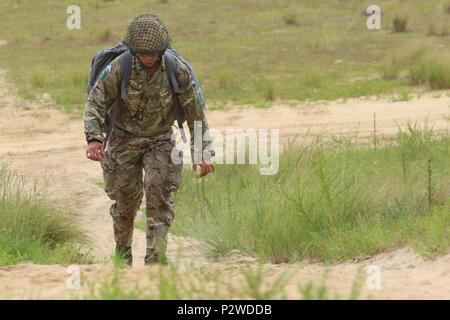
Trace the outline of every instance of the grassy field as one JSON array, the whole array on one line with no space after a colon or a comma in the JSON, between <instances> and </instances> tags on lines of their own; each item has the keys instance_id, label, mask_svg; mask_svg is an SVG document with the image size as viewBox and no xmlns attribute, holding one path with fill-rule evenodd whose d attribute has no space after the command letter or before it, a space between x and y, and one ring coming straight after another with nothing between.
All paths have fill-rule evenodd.
<instances>
[{"instance_id":1,"label":"grassy field","mask_svg":"<svg viewBox=\"0 0 450 320\"><path fill-rule=\"evenodd\" d=\"M228 102L268 106L275 100L331 99L402 92L406 96L415 85L427 88L450 88L448 68L450 60L447 54L450 44L450 18L449 1L393 1L381 0L376 2L382 9L382 30L367 30L364 12L371 1L348 0L309 0L299 1L289 0L171 1L152 0L120 1L85 0L77 2L81 8L81 30L67 30L66 25L66 8L74 2L50 0L35 1L27 0L3 0L0 4L0 39L8 41L6 45L0 46L0 67L7 68L21 95L29 100L48 92L63 108L79 113L84 103L86 83L91 58L96 50L111 46L122 37L127 24L137 15L146 12L157 13L166 22L172 35L173 43L195 66L211 108L219 108ZM428 53L424 60L404 59L404 52L414 51L425 45ZM393 32L393 22L407 20L406 32Z\"/></svg>"},{"instance_id":2,"label":"grassy field","mask_svg":"<svg viewBox=\"0 0 450 320\"><path fill-rule=\"evenodd\" d=\"M402 246L410 246L427 258L448 252L450 242L450 136L433 137L432 132L429 128L411 125L408 131L400 132L395 141L377 141L377 146L355 146L348 142L341 140L326 144L319 140L309 145L301 147L291 146L281 155L279 173L273 176L261 176L256 165L218 165L216 173L200 181L186 170L182 187L176 195L177 213L172 231L176 234L198 238L212 245L214 254L225 254L234 248L249 253L265 261L276 262L293 262L301 260L336 262L362 256L371 255ZM141 221L138 226L143 227L145 223Z\"/></svg>"},{"instance_id":3,"label":"grassy field","mask_svg":"<svg viewBox=\"0 0 450 320\"><path fill-rule=\"evenodd\" d=\"M60 264L83 263L92 263L95 258L87 251L82 249L81 245L86 244L87 240L85 233L79 227L74 216L55 207L43 195L42 191L24 177L1 166L0 171L0 266L29 262L40 264Z\"/></svg>"}]
</instances>

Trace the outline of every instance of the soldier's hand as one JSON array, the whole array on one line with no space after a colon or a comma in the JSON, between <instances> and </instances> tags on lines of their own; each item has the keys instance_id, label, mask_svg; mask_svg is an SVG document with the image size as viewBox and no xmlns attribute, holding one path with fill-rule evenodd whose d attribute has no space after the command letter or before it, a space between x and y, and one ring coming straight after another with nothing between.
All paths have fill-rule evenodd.
<instances>
[{"instance_id":1,"label":"soldier's hand","mask_svg":"<svg viewBox=\"0 0 450 320\"><path fill-rule=\"evenodd\" d=\"M101 159L103 155L103 143L99 141L95 140L91 140L87 145L86 150L86 155L88 159L95 161L101 161Z\"/></svg>"},{"instance_id":2,"label":"soldier's hand","mask_svg":"<svg viewBox=\"0 0 450 320\"><path fill-rule=\"evenodd\" d=\"M196 171L198 166L200 167L200 171L199 176L200 178L207 175L208 174L215 171L214 165L210 163L207 163L203 161L198 164L193 164L192 167L194 171Z\"/></svg>"}]
</instances>

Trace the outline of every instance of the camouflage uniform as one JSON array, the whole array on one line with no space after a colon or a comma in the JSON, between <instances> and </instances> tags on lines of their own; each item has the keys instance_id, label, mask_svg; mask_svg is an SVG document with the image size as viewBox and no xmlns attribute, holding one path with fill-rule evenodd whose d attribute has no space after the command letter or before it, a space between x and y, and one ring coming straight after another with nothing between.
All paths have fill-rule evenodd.
<instances>
[{"instance_id":1,"label":"camouflage uniform","mask_svg":"<svg viewBox=\"0 0 450 320\"><path fill-rule=\"evenodd\" d=\"M167 233L174 217L174 203L170 193L179 189L182 178L182 163L173 163L171 153L179 153L174 148L172 125L175 119L172 108L172 99L171 89L164 68L164 57L162 57L154 74L150 77L135 55L133 58L131 78L127 87L127 97L119 107L114 129L109 141L102 163L106 193L115 202L110 209L114 227L115 241L118 246L131 247L133 231L133 222L142 200L144 190L146 197L147 237L147 258L165 254ZM100 74L98 82L88 97L84 113L85 132L87 141L95 140L104 141L105 119L108 109L119 94L118 90L120 83L120 55ZM191 134L191 151L194 139L194 121L202 121L204 133L208 128L204 112L197 100L189 73L183 65L177 63L177 74L180 87L180 103L185 111L187 121Z\"/></svg>"}]
</instances>

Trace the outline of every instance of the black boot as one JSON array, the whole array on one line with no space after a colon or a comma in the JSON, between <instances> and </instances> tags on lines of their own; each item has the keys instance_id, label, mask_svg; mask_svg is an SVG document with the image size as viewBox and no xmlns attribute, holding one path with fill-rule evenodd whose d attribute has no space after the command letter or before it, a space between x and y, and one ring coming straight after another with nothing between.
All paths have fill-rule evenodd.
<instances>
[{"instance_id":1,"label":"black boot","mask_svg":"<svg viewBox=\"0 0 450 320\"><path fill-rule=\"evenodd\" d=\"M132 248L118 245L116 245L115 255L120 259L121 259L125 260L128 266L132 266L132 259L133 261L132 254Z\"/></svg>"},{"instance_id":2,"label":"black boot","mask_svg":"<svg viewBox=\"0 0 450 320\"><path fill-rule=\"evenodd\" d=\"M147 265L159 264L163 265L167 265L168 263L167 258L165 254L160 255L155 253L147 253L147 254L144 259L144 264Z\"/></svg>"}]
</instances>

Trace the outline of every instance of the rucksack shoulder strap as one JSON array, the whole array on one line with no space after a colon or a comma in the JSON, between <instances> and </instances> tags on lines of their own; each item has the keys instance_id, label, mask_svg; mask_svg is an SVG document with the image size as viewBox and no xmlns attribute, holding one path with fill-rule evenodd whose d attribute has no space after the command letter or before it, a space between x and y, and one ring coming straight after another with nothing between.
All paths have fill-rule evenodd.
<instances>
[{"instance_id":1,"label":"rucksack shoulder strap","mask_svg":"<svg viewBox=\"0 0 450 320\"><path fill-rule=\"evenodd\" d=\"M120 98L123 99L126 97L126 88L129 81L131 77L132 69L132 56L131 52L127 49L122 55L120 59L120 73L121 77L120 90Z\"/></svg>"},{"instance_id":2,"label":"rucksack shoulder strap","mask_svg":"<svg viewBox=\"0 0 450 320\"><path fill-rule=\"evenodd\" d=\"M176 94L179 94L179 86L176 73L176 62L175 57L167 51L164 55L166 72L168 78L173 90Z\"/></svg>"},{"instance_id":3,"label":"rucksack shoulder strap","mask_svg":"<svg viewBox=\"0 0 450 320\"><path fill-rule=\"evenodd\" d=\"M117 116L118 110L120 106L121 102L127 95L126 91L127 85L131 77L132 69L132 56L129 50L127 50L121 55L120 60L120 73L121 79L120 83L119 94L113 103L110 108L110 113L111 115L106 134L104 141L104 145L105 147L107 142L108 142L114 128Z\"/></svg>"},{"instance_id":4,"label":"rucksack shoulder strap","mask_svg":"<svg viewBox=\"0 0 450 320\"><path fill-rule=\"evenodd\" d=\"M181 106L180 101L178 96L180 92L178 81L176 73L176 61L174 56L167 50L164 55L165 68L168 80L172 91L173 101L173 108L178 125L181 135L183 142L186 143L187 141L183 126L183 122L185 121L185 116Z\"/></svg>"}]
</instances>

